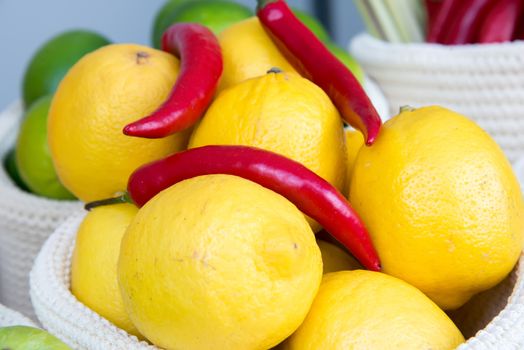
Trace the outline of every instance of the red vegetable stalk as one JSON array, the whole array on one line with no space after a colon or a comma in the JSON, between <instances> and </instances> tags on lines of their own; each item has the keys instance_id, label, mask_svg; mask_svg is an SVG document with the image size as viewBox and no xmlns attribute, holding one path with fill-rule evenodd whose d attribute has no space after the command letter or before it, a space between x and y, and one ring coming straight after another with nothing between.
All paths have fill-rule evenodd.
<instances>
[{"instance_id":1,"label":"red vegetable stalk","mask_svg":"<svg viewBox=\"0 0 524 350\"><path fill-rule=\"evenodd\" d=\"M460 0L455 8L452 15L445 25L446 27L446 32L444 38L441 42L448 45L455 45L473 43L476 35L483 21L487 11L492 3L498 0Z\"/></svg>"},{"instance_id":2,"label":"red vegetable stalk","mask_svg":"<svg viewBox=\"0 0 524 350\"><path fill-rule=\"evenodd\" d=\"M211 102L222 73L223 65L221 51L217 38L207 27L194 23L179 23L168 28L164 33L162 39L162 49L179 57L181 62L180 73L168 99L152 114L126 126L123 134L147 138L161 138L190 127L199 119Z\"/></svg>"},{"instance_id":3,"label":"red vegetable stalk","mask_svg":"<svg viewBox=\"0 0 524 350\"><path fill-rule=\"evenodd\" d=\"M427 37L429 37L430 29L433 27L436 20L441 7L442 7L444 1L442 0L425 0L425 7L427 18Z\"/></svg>"},{"instance_id":4,"label":"red vegetable stalk","mask_svg":"<svg viewBox=\"0 0 524 350\"><path fill-rule=\"evenodd\" d=\"M381 127L381 120L373 105L357 80L353 75L325 46L307 27L299 21L283 0L258 0L257 15L264 28L279 49L295 68L305 77L311 80L325 91L338 109L345 121L363 133L367 145L371 145L375 140Z\"/></svg>"},{"instance_id":5,"label":"red vegetable stalk","mask_svg":"<svg viewBox=\"0 0 524 350\"><path fill-rule=\"evenodd\" d=\"M342 243L366 268L376 271L381 269L379 259L364 225L347 200L329 183L299 163L272 152L247 146L205 146L177 153L166 158L143 166L135 171L131 176L128 183L128 193L131 199L137 206L141 207L157 194L176 183L192 177L214 174L226 174L238 176L253 181L285 197L296 205L298 209L318 222L336 239ZM121 197L98 201L86 205L86 209L105 204L126 201L125 195Z\"/></svg>"},{"instance_id":6,"label":"red vegetable stalk","mask_svg":"<svg viewBox=\"0 0 524 350\"><path fill-rule=\"evenodd\" d=\"M512 38L514 40L524 40L524 13L522 14L521 14L518 20L517 27L514 34Z\"/></svg>"},{"instance_id":7,"label":"red vegetable stalk","mask_svg":"<svg viewBox=\"0 0 524 350\"><path fill-rule=\"evenodd\" d=\"M499 0L491 7L481 27L477 42L482 43L491 43L511 41L516 30L517 24L523 5L522 0Z\"/></svg>"},{"instance_id":8,"label":"red vegetable stalk","mask_svg":"<svg viewBox=\"0 0 524 350\"><path fill-rule=\"evenodd\" d=\"M427 26L426 41L432 43L436 43L440 33L441 33L443 23L448 14L452 4L454 0L425 0L425 6L427 17Z\"/></svg>"}]
</instances>

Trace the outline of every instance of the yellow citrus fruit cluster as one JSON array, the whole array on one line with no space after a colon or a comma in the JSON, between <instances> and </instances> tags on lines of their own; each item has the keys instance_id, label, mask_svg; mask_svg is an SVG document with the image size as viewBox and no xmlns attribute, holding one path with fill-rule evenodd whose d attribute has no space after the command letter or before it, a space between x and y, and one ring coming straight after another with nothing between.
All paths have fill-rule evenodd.
<instances>
[{"instance_id":1,"label":"yellow citrus fruit cluster","mask_svg":"<svg viewBox=\"0 0 524 350\"><path fill-rule=\"evenodd\" d=\"M220 35L225 67L219 90L200 122L191 129L163 139L147 140L122 135L123 126L155 110L166 98L178 75L179 60L166 53L138 45L110 45L85 56L67 74L53 99L49 121L49 144L58 176L67 189L84 202L105 198L126 190L127 177L141 165L185 149L209 145L247 145L273 151L303 164L347 196L367 227L382 263L383 273L365 271L340 247L315 238L320 225L304 215L288 199L251 181L231 175L205 175L185 180L160 192L140 209L128 204L96 209L87 215L80 228L73 257L72 290L79 300L123 329L166 349L310 349L453 349L465 339L443 310L459 308L477 293L493 287L509 274L518 259L524 242L524 205L519 185L502 151L484 131L465 117L439 106L405 110L385 123L374 145L367 147L357 133L345 130L338 111L323 90L298 74L271 41L255 17L225 29Z\"/></svg>"}]
</instances>

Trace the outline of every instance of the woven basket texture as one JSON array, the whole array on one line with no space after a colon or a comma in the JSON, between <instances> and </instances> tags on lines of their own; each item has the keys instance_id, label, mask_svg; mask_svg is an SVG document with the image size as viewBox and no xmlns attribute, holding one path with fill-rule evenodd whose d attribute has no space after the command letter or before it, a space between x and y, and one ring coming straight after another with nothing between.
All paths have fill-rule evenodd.
<instances>
[{"instance_id":1,"label":"woven basket texture","mask_svg":"<svg viewBox=\"0 0 524 350\"><path fill-rule=\"evenodd\" d=\"M18 312L8 308L0 304L0 328L3 327L14 326L19 325L36 327L36 325L29 319Z\"/></svg>"},{"instance_id":2,"label":"woven basket texture","mask_svg":"<svg viewBox=\"0 0 524 350\"><path fill-rule=\"evenodd\" d=\"M44 245L35 262L30 278L31 298L39 320L43 326L75 349L98 350L110 349L114 350L157 349L118 328L79 302L70 292L70 264L77 229L84 216L83 212L69 218L54 232ZM458 348L462 350L524 349L524 257L520 261L508 277L497 286L476 296L462 308L449 314L469 340ZM519 164L519 179L524 185L524 159Z\"/></svg>"},{"instance_id":3,"label":"woven basket texture","mask_svg":"<svg viewBox=\"0 0 524 350\"><path fill-rule=\"evenodd\" d=\"M397 114L400 106L409 105L416 107L436 104L445 106L472 118L495 139L512 162L524 155L524 77L524 41L510 43L481 45L446 46L434 44L393 44L376 39L367 34L362 34L355 37L350 44L350 51L362 65L367 74L377 82L388 100L391 115Z\"/></svg>"},{"instance_id":4,"label":"woven basket texture","mask_svg":"<svg viewBox=\"0 0 524 350\"><path fill-rule=\"evenodd\" d=\"M44 245L36 260L30 276L30 294L38 319L47 330L61 339L76 350L109 350L132 350L159 349L142 341L118 328L79 302L70 291L70 263L77 229L85 214L81 213L73 216L62 224L51 236Z\"/></svg>"},{"instance_id":5,"label":"woven basket texture","mask_svg":"<svg viewBox=\"0 0 524 350\"><path fill-rule=\"evenodd\" d=\"M24 192L14 185L2 165L0 168L0 302L10 308L21 312L31 318L36 319L29 297L29 275L34 259L45 241L58 225L62 222L75 210L81 208L80 203L75 201L61 201L51 200ZM0 157L4 157L7 152L14 146L20 122L23 114L21 103L15 103L0 114Z\"/></svg>"}]
</instances>

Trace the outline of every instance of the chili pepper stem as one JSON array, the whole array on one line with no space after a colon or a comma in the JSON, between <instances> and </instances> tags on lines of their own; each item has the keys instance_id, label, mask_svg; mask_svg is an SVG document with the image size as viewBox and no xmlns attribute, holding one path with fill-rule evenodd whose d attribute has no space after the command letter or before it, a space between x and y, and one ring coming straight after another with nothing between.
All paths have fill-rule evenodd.
<instances>
[{"instance_id":1,"label":"chili pepper stem","mask_svg":"<svg viewBox=\"0 0 524 350\"><path fill-rule=\"evenodd\" d=\"M84 209L88 211L89 211L97 207L102 206L115 204L128 203L134 204L127 192L125 192L119 196L93 201L85 204Z\"/></svg>"},{"instance_id":2,"label":"chili pepper stem","mask_svg":"<svg viewBox=\"0 0 524 350\"><path fill-rule=\"evenodd\" d=\"M268 4L274 2L276 2L276 0L257 0L257 5L256 9L257 11L262 8L266 6Z\"/></svg>"}]
</instances>

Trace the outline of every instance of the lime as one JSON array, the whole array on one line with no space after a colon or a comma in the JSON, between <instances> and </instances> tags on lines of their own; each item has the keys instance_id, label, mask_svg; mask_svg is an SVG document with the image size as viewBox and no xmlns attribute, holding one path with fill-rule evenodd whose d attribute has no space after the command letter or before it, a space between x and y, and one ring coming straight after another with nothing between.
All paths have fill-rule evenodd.
<instances>
[{"instance_id":1,"label":"lime","mask_svg":"<svg viewBox=\"0 0 524 350\"><path fill-rule=\"evenodd\" d=\"M222 30L235 23L253 16L253 12L245 6L235 2L227 0L207 0L187 1L187 0L176 6L169 3L160 11L166 13L159 16L162 22L155 22L154 26L153 43L156 48L159 48L162 34L171 24L182 22L195 22L206 26L212 30L215 34L219 34ZM167 13L168 9L171 12Z\"/></svg>"},{"instance_id":2,"label":"lime","mask_svg":"<svg viewBox=\"0 0 524 350\"><path fill-rule=\"evenodd\" d=\"M19 133L16 146L16 161L21 177L33 193L43 196L56 199L74 199L73 195L67 191L58 179L52 161L47 141L47 117L52 98L53 97L48 95L39 99L31 106L27 112Z\"/></svg>"},{"instance_id":3,"label":"lime","mask_svg":"<svg viewBox=\"0 0 524 350\"><path fill-rule=\"evenodd\" d=\"M45 43L33 56L25 72L23 80L23 97L26 108L28 107L36 100L40 97L53 93L62 79L73 64L86 54L102 46L109 44L108 40L102 36L93 32L82 30L73 30L64 32L54 37Z\"/></svg>"},{"instance_id":4,"label":"lime","mask_svg":"<svg viewBox=\"0 0 524 350\"><path fill-rule=\"evenodd\" d=\"M4 159L4 167L7 173L13 182L21 189L25 191L30 191L26 184L23 181L21 177L16 164L15 151L14 149L11 149L6 155Z\"/></svg>"},{"instance_id":5,"label":"lime","mask_svg":"<svg viewBox=\"0 0 524 350\"><path fill-rule=\"evenodd\" d=\"M66 344L51 334L43 330L37 328L26 326L10 326L8 327L0 328L0 349L25 350L71 350Z\"/></svg>"},{"instance_id":6,"label":"lime","mask_svg":"<svg viewBox=\"0 0 524 350\"><path fill-rule=\"evenodd\" d=\"M156 48L160 48L160 39L162 35L164 30L172 23L171 20L172 13L177 10L175 9L185 2L189 1L191 0L168 0L159 10L156 15L153 23L152 36L151 38L152 42Z\"/></svg>"},{"instance_id":7,"label":"lime","mask_svg":"<svg viewBox=\"0 0 524 350\"><path fill-rule=\"evenodd\" d=\"M292 11L304 25L310 29L317 37L317 38L323 42L329 42L330 40L329 34L322 24L320 23L318 19L311 15L303 11L293 8Z\"/></svg>"},{"instance_id":8,"label":"lime","mask_svg":"<svg viewBox=\"0 0 524 350\"><path fill-rule=\"evenodd\" d=\"M349 69L361 84L363 83L364 79L364 72L362 68L356 60L346 51L335 44L331 43L326 43L326 47Z\"/></svg>"}]
</instances>

